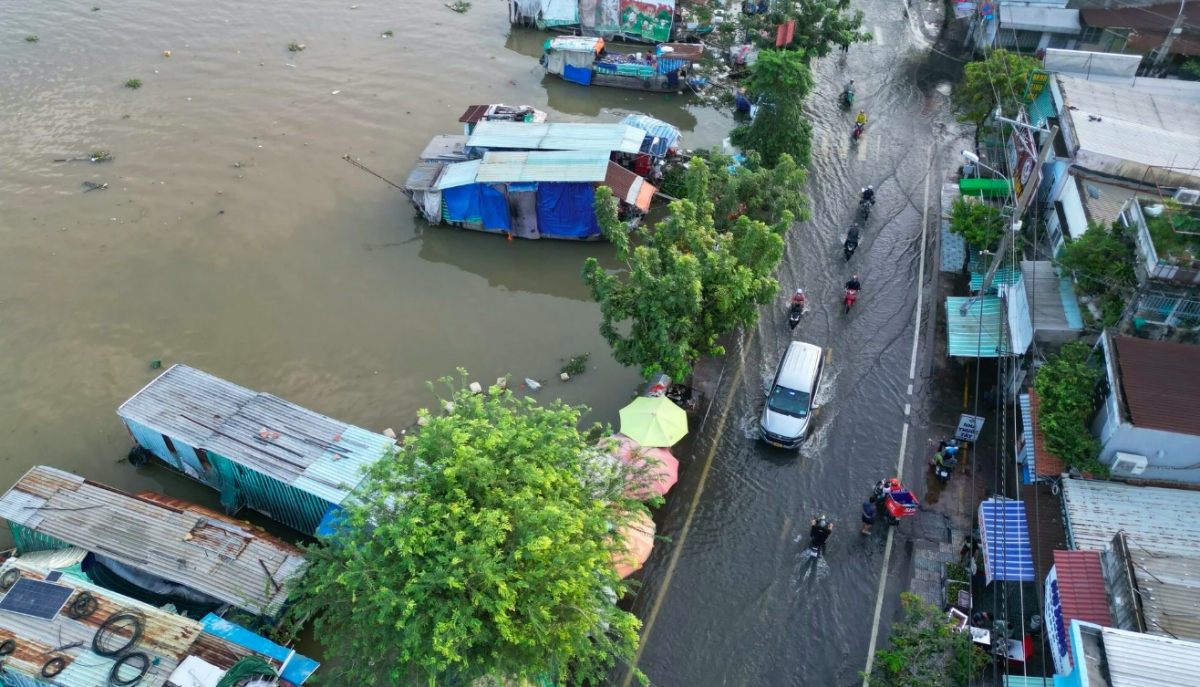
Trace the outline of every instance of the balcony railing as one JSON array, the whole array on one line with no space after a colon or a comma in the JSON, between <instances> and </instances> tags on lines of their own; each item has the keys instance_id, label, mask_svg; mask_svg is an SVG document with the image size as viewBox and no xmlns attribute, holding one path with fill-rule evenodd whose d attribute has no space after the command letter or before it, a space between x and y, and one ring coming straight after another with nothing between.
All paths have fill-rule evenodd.
<instances>
[{"instance_id":1,"label":"balcony railing","mask_svg":"<svg viewBox=\"0 0 1200 687\"><path fill-rule=\"evenodd\" d=\"M1139 281L1152 280L1188 285L1200 285L1200 260L1174 257L1175 256L1160 257L1154 245L1141 204L1135 198L1127 201L1121 212L1121 221L1127 227L1133 229L1138 253L1136 263Z\"/></svg>"}]
</instances>

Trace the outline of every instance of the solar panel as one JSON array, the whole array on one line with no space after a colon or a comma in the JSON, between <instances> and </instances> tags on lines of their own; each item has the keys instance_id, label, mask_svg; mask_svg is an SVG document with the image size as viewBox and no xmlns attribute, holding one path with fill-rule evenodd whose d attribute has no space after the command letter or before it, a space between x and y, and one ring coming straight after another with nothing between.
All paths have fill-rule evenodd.
<instances>
[{"instance_id":1,"label":"solar panel","mask_svg":"<svg viewBox=\"0 0 1200 687\"><path fill-rule=\"evenodd\" d=\"M25 578L21 578L14 584L0 601L0 611L6 611L44 619L52 619L57 615L75 590L71 587Z\"/></svg>"},{"instance_id":2,"label":"solar panel","mask_svg":"<svg viewBox=\"0 0 1200 687\"><path fill-rule=\"evenodd\" d=\"M45 577L45 582L52 583L56 582L62 577L62 572L58 571L52 571Z\"/></svg>"}]
</instances>

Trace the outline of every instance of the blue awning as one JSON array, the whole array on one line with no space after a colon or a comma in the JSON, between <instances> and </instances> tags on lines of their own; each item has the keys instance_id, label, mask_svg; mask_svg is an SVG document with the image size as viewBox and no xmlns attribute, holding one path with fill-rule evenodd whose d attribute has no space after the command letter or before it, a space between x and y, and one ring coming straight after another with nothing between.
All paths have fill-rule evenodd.
<instances>
[{"instance_id":1,"label":"blue awning","mask_svg":"<svg viewBox=\"0 0 1200 687\"><path fill-rule=\"evenodd\" d=\"M987 581L1033 581L1035 577L1034 566L1027 524L1024 502L1001 497L994 497L980 503L978 519L981 542L984 554Z\"/></svg>"},{"instance_id":2,"label":"blue awning","mask_svg":"<svg viewBox=\"0 0 1200 687\"><path fill-rule=\"evenodd\" d=\"M281 678L295 685L302 685L316 670L320 664L314 660L299 654L239 625L210 613L201 620L205 632L214 635L283 663Z\"/></svg>"},{"instance_id":3,"label":"blue awning","mask_svg":"<svg viewBox=\"0 0 1200 687\"><path fill-rule=\"evenodd\" d=\"M642 145L642 151L657 157L663 157L671 147L675 146L681 136L680 131L677 127L652 117L641 115L628 115L622 120L622 124L634 127L646 132L646 137Z\"/></svg>"}]
</instances>

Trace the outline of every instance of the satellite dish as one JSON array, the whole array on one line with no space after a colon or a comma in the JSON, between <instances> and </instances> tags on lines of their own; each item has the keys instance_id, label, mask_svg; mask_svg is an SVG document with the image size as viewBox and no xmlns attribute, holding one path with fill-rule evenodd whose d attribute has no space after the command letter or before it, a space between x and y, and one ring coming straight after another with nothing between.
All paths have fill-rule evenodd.
<instances>
[{"instance_id":1,"label":"satellite dish","mask_svg":"<svg viewBox=\"0 0 1200 687\"><path fill-rule=\"evenodd\" d=\"M1086 184L1086 190L1089 196L1094 199L1100 199L1100 192L1094 185L1090 184Z\"/></svg>"}]
</instances>

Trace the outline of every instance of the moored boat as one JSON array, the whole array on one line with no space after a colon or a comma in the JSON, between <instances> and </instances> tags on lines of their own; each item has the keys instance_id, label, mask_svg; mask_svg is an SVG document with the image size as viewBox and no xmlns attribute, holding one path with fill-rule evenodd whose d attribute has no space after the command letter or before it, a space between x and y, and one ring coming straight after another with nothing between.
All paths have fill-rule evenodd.
<instances>
[{"instance_id":1,"label":"moored boat","mask_svg":"<svg viewBox=\"0 0 1200 687\"><path fill-rule=\"evenodd\" d=\"M541 62L548 72L572 83L664 93L699 89L706 83L706 79L688 76L699 60L704 48L699 44L661 43L652 52L616 53L606 51L604 38L561 36L547 40Z\"/></svg>"}]
</instances>

